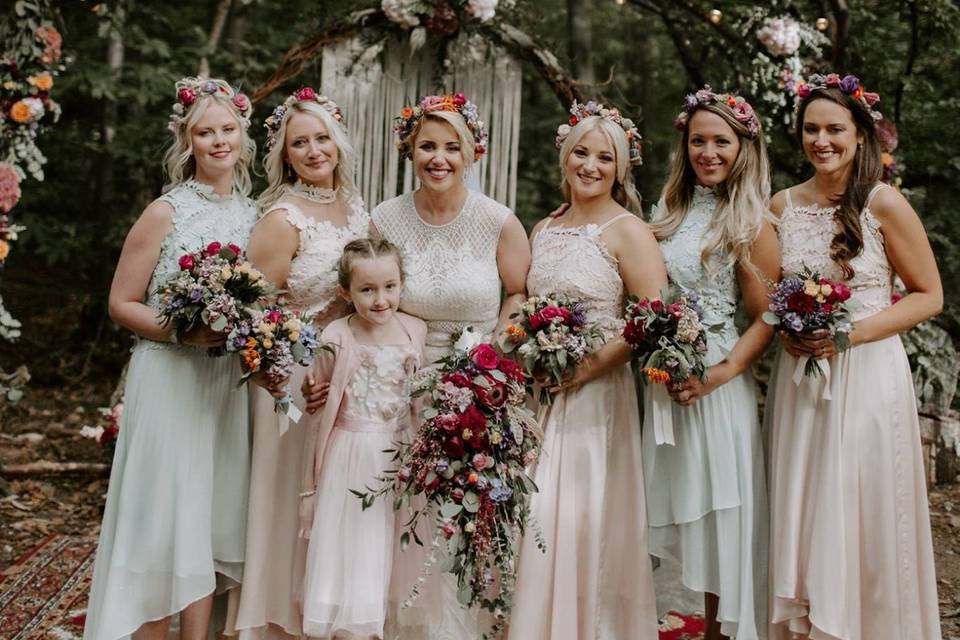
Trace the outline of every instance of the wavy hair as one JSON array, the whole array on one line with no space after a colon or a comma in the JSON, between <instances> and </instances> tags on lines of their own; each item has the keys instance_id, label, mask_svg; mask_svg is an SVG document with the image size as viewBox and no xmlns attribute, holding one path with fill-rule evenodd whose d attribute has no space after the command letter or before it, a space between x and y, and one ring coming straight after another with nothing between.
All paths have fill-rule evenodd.
<instances>
[{"instance_id":1,"label":"wavy hair","mask_svg":"<svg viewBox=\"0 0 960 640\"><path fill-rule=\"evenodd\" d=\"M756 137L752 135L746 124L738 120L728 106L718 103L708 103L700 106L692 112L679 140L673 158L669 175L662 192L658 215L651 222L651 228L659 241L669 238L679 229L691 204L696 184L696 175L690 160L688 150L690 123L697 111L706 111L717 115L725 121L739 138L740 149L725 181L716 187L718 205L708 226L701 254L701 263L711 273L740 263L751 270L756 270L750 258L752 246L760 234L763 221L773 221L768 208L770 193L770 169L762 129ZM721 256L719 263L712 260L713 256Z\"/></svg>"},{"instance_id":2,"label":"wavy hair","mask_svg":"<svg viewBox=\"0 0 960 640\"><path fill-rule=\"evenodd\" d=\"M276 135L277 142L269 149L263 160L268 185L258 198L258 203L263 212L267 212L282 196L287 185L295 182L298 177L291 171L287 171L286 134L288 123L294 113L306 113L317 117L323 124L338 150L338 161L334 171L334 188L340 187L344 192L344 201L358 193L354 177L356 154L344 126L339 122L321 105L312 101L299 101L291 104L281 122Z\"/></svg>"},{"instance_id":3,"label":"wavy hair","mask_svg":"<svg viewBox=\"0 0 960 640\"><path fill-rule=\"evenodd\" d=\"M837 209L835 216L840 228L831 243L831 257L840 267L846 280L852 278L855 273L850 261L862 252L864 244L860 216L872 189L883 177L882 151L873 117L861 103L837 88L817 88L800 104L797 116L796 135L802 147L803 143L803 130L806 109L814 100L827 100L845 108L850 112L858 133L863 137L863 144L859 145L854 155L851 173L844 193L831 202Z\"/></svg>"},{"instance_id":4,"label":"wavy hair","mask_svg":"<svg viewBox=\"0 0 960 640\"><path fill-rule=\"evenodd\" d=\"M181 183L193 178L196 173L196 162L193 152L191 130L203 116L211 105L218 104L227 108L236 119L241 131L241 145L240 156L233 170L233 188L244 195L250 194L252 186L250 168L255 158L256 144L249 134L249 122L235 105L231 96L219 94L200 93L194 103L188 107L182 118L177 120L170 125L174 138L164 154L163 165L167 181L163 190L167 191ZM215 81L227 84L223 80Z\"/></svg>"},{"instance_id":5,"label":"wavy hair","mask_svg":"<svg viewBox=\"0 0 960 640\"><path fill-rule=\"evenodd\" d=\"M613 146L616 164L616 175L611 194L614 200L629 211L638 215L642 212L640 198L635 187L631 169L629 144L624 129L618 124L599 116L591 116L581 119L570 131L559 150L559 164L561 171L561 188L565 201L571 202L571 190L565 175L565 165L569 156L585 134L599 129Z\"/></svg>"}]
</instances>

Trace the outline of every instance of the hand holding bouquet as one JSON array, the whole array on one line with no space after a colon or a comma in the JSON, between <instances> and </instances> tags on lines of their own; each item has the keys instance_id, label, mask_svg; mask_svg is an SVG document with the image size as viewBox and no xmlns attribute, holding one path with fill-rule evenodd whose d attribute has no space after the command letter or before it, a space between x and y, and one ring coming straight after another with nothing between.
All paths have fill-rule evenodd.
<instances>
[{"instance_id":1,"label":"hand holding bouquet","mask_svg":"<svg viewBox=\"0 0 960 640\"><path fill-rule=\"evenodd\" d=\"M674 444L671 401L664 385L673 380L684 380L694 374L703 382L707 378L704 357L707 351L706 332L696 294L668 289L663 294L661 299L638 298L631 296L626 306L623 338L633 348L648 382L653 383L654 417L654 430L657 444Z\"/></svg>"},{"instance_id":2,"label":"hand holding bouquet","mask_svg":"<svg viewBox=\"0 0 960 640\"><path fill-rule=\"evenodd\" d=\"M213 242L201 250L182 255L179 260L180 271L159 287L158 292L161 296L161 307L159 315L166 324L172 324L178 340L182 340L185 334L196 327L205 326L215 333L227 334L240 321L248 315L248 307L255 304L262 298L273 293L273 287L244 257L240 247L232 243L224 245L219 242ZM210 348L210 355L220 355L224 352L218 348Z\"/></svg>"},{"instance_id":3,"label":"hand holding bouquet","mask_svg":"<svg viewBox=\"0 0 960 640\"><path fill-rule=\"evenodd\" d=\"M400 545L407 546L411 538L423 545L415 530L421 518L435 514L433 546L445 545L449 555L441 569L457 576L459 601L466 606L482 606L494 612L497 621L487 637L498 637L509 617L519 541L529 512L529 494L537 490L525 470L538 456L543 434L532 413L525 406L526 377L517 363L499 356L492 345L481 342L469 329L456 343L453 355L418 373L411 393L427 397L428 405L413 443L400 445L393 457L396 468L379 476L380 487L354 492L367 508L378 496L393 495L396 510L418 495L424 499L405 524ZM490 595L498 571L501 590ZM419 594L419 583L413 587L413 597Z\"/></svg>"},{"instance_id":4,"label":"hand holding bouquet","mask_svg":"<svg viewBox=\"0 0 960 640\"><path fill-rule=\"evenodd\" d=\"M586 322L586 312L583 304L561 295L529 297L522 305L519 312L513 316L517 320L507 327L501 346L504 353L516 351L526 373L534 379L546 383L541 387L539 399L542 404L549 404L553 401L547 383L560 384L572 375L579 363L602 342L602 334L594 327L588 326Z\"/></svg>"}]
</instances>

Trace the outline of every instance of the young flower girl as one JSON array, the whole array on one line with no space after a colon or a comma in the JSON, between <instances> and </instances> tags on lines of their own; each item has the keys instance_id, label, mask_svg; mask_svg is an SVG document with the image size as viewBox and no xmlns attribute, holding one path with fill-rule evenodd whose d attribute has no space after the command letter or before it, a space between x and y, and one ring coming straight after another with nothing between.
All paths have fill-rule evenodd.
<instances>
[{"instance_id":1,"label":"young flower girl","mask_svg":"<svg viewBox=\"0 0 960 640\"><path fill-rule=\"evenodd\" d=\"M390 501L378 501L365 510L349 489L363 489L390 464L389 454L383 453L401 439L409 439L413 422L406 380L421 363L427 328L421 320L397 311L403 282L400 253L389 241L362 239L346 244L339 266L339 293L354 305L355 312L328 325L320 341L333 349L320 357L304 386L327 380L330 384L326 405L310 424L313 452L305 475L309 483L303 495L303 535L310 536L303 599L303 632L310 637L382 637L395 537L395 517ZM308 413L316 409L315 404L308 404Z\"/></svg>"}]
</instances>

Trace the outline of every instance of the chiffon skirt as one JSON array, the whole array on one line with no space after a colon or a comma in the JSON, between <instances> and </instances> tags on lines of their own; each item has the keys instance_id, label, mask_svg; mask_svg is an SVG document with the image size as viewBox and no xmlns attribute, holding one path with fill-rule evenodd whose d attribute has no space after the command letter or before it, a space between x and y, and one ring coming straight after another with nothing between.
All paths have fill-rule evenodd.
<instances>
[{"instance_id":1,"label":"chiffon skirt","mask_svg":"<svg viewBox=\"0 0 960 640\"><path fill-rule=\"evenodd\" d=\"M646 387L643 456L650 533L650 552L657 557L672 557L682 563L682 580L687 589L719 595L718 620L724 635L742 640L767 638L768 519L765 472L755 389L751 376L745 373L731 380L688 407L672 404L675 445L657 445L652 435L650 387ZM721 360L724 354L708 353L708 362Z\"/></svg>"},{"instance_id":2,"label":"chiffon skirt","mask_svg":"<svg viewBox=\"0 0 960 640\"><path fill-rule=\"evenodd\" d=\"M826 640L939 640L940 632L935 571L917 413L910 369L899 335L860 345L829 359L831 400L825 400L805 379L798 387L792 379L797 359L782 351L771 383L772 399L768 412L770 439L772 637Z\"/></svg>"},{"instance_id":3,"label":"chiffon skirt","mask_svg":"<svg viewBox=\"0 0 960 640\"><path fill-rule=\"evenodd\" d=\"M658 636L652 569L647 546L647 527L637 399L630 367L626 365L575 390L558 395L544 413L544 446L534 477L539 490L530 503L533 522L521 544L515 598L509 632L511 640L656 640ZM534 533L540 527L547 552L539 550Z\"/></svg>"},{"instance_id":4,"label":"chiffon skirt","mask_svg":"<svg viewBox=\"0 0 960 640\"><path fill-rule=\"evenodd\" d=\"M237 357L210 358L203 350L142 340L132 353L126 385L124 413L114 456L84 632L84 640L113 640L128 636L146 622L168 617L210 594L235 585L242 579L250 451L247 388L236 386L241 374Z\"/></svg>"}]
</instances>

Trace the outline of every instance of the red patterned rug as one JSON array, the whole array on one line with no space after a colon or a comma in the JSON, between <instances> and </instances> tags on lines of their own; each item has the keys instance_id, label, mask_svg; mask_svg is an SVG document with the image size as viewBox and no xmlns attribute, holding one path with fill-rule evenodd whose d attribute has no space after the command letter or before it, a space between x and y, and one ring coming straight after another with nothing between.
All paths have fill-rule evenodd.
<instances>
[{"instance_id":1,"label":"red patterned rug","mask_svg":"<svg viewBox=\"0 0 960 640\"><path fill-rule=\"evenodd\" d=\"M82 637L88 593L92 576L96 539L52 534L31 551L19 559L0 576L0 638L12 640L74 640Z\"/></svg>"},{"instance_id":2,"label":"red patterned rug","mask_svg":"<svg viewBox=\"0 0 960 640\"><path fill-rule=\"evenodd\" d=\"M661 618L659 625L659 640L701 640L705 632L705 623L704 618L698 615L687 615L674 611L670 611Z\"/></svg>"}]
</instances>

